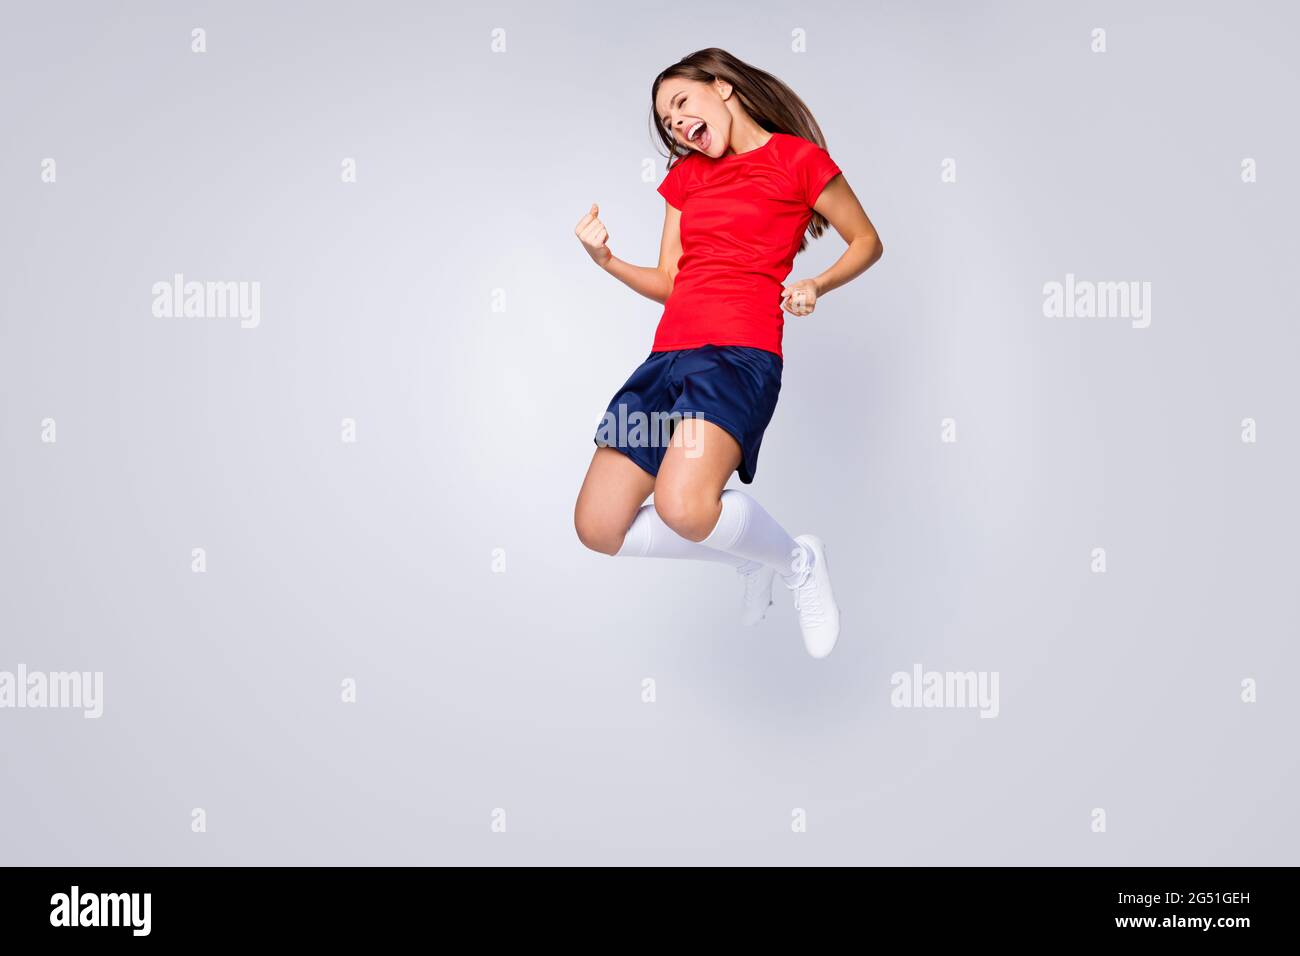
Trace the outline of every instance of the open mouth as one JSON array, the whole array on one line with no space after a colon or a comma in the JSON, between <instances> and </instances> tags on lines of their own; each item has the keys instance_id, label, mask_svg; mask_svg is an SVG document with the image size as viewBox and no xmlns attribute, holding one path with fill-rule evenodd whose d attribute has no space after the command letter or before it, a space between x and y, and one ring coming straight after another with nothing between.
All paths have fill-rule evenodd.
<instances>
[{"instance_id":1,"label":"open mouth","mask_svg":"<svg viewBox=\"0 0 1300 956\"><path fill-rule=\"evenodd\" d=\"M711 134L704 121L698 121L687 130L686 137L688 141L695 145L699 146L701 150L707 152L711 142Z\"/></svg>"}]
</instances>

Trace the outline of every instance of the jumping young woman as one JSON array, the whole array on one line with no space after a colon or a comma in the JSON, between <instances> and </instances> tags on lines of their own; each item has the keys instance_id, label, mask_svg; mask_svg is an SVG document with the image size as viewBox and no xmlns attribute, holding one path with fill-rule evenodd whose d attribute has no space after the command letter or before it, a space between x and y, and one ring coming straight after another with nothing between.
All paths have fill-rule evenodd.
<instances>
[{"instance_id":1,"label":"jumping young woman","mask_svg":"<svg viewBox=\"0 0 1300 956\"><path fill-rule=\"evenodd\" d=\"M800 317L811 314L819 298L857 277L881 257L883 246L872 224L826 147L819 126L804 102L781 80L714 47L693 53L661 73L651 85L652 120L673 161L658 188L666 203L658 266L641 268L614 257L595 203L574 229L592 260L632 289L664 306L649 355L613 397L595 439L597 446L575 505L575 528L583 545L608 555L696 559L730 564L744 578L743 622L753 624L765 617L776 576L793 592L806 650L818 659L830 653L839 635L840 614L832 592L824 543L813 534L793 537L746 492L724 488L734 471L745 485L753 482L763 432L772 417L781 387L783 310ZM838 261L820 275L783 285L795 256L830 223L848 245ZM647 421L670 421L668 442L655 428L635 427Z\"/></svg>"}]
</instances>

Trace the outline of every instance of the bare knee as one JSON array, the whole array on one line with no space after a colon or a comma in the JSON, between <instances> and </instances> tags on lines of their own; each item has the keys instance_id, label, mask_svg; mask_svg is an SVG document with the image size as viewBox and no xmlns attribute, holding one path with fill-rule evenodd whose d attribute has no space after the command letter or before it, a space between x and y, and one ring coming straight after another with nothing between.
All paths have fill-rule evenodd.
<instances>
[{"instance_id":1,"label":"bare knee","mask_svg":"<svg viewBox=\"0 0 1300 956\"><path fill-rule=\"evenodd\" d=\"M615 555L621 547L627 528L621 527L607 515L600 515L580 505L575 510L574 524L577 535L582 544L591 550L608 555Z\"/></svg>"},{"instance_id":2,"label":"bare knee","mask_svg":"<svg viewBox=\"0 0 1300 956\"><path fill-rule=\"evenodd\" d=\"M654 504L659 517L679 536L697 542L704 540L717 524L720 506L716 496L690 489L656 487Z\"/></svg>"}]
</instances>

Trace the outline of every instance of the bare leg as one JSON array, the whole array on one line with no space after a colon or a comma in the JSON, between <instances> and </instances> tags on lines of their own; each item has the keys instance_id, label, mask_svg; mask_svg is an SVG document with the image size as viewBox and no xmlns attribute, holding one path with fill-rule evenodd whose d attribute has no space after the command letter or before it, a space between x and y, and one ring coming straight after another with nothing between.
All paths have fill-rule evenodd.
<instances>
[{"instance_id":1,"label":"bare leg","mask_svg":"<svg viewBox=\"0 0 1300 956\"><path fill-rule=\"evenodd\" d=\"M622 545L624 537L640 507L654 489L656 478L642 469L621 452L609 447L599 447L595 451L575 505L575 528L582 543L592 550L611 555L616 554Z\"/></svg>"},{"instance_id":2,"label":"bare leg","mask_svg":"<svg viewBox=\"0 0 1300 956\"><path fill-rule=\"evenodd\" d=\"M594 550L613 555L697 560L726 564L740 573L745 583L741 622L752 626L763 619L770 604L774 567L752 557L698 543L718 520L725 483L740 461L740 448L731 436L716 426L688 418L678 425L657 479L652 479L629 459L613 449L600 448L594 456L575 511L575 524L582 542ZM655 505L642 505L650 490L655 494ZM678 527L673 527L663 518L666 513ZM690 536L679 533L685 527Z\"/></svg>"},{"instance_id":3,"label":"bare leg","mask_svg":"<svg viewBox=\"0 0 1300 956\"><path fill-rule=\"evenodd\" d=\"M721 494L728 480L741 462L741 449L735 439L721 427L702 419L685 418L678 424L660 469L655 488L655 507L663 521L682 537L698 542L707 537L716 525L721 511Z\"/></svg>"},{"instance_id":4,"label":"bare leg","mask_svg":"<svg viewBox=\"0 0 1300 956\"><path fill-rule=\"evenodd\" d=\"M649 476L619 452L603 448L596 453L579 498L575 521L580 538L591 548L610 554L619 554L627 537L630 553L716 560L727 555L746 579L745 624L759 621L770 602L770 584L777 573L794 594L805 646L812 657L823 658L835 647L840 627L839 610L831 589L822 540L807 534L796 540L744 491L724 488L743 456L736 440L720 426L693 417L680 422L655 479ZM654 548L653 518L675 534L666 537L660 549ZM650 490L655 494L654 508L641 506Z\"/></svg>"},{"instance_id":5,"label":"bare leg","mask_svg":"<svg viewBox=\"0 0 1300 956\"><path fill-rule=\"evenodd\" d=\"M774 568L788 582L796 575L793 560L802 547L749 494L737 489L725 489L725 484L741 460L741 449L733 437L722 428L705 420L689 419L682 421L661 466L655 490L655 506L666 524L684 539Z\"/></svg>"}]
</instances>

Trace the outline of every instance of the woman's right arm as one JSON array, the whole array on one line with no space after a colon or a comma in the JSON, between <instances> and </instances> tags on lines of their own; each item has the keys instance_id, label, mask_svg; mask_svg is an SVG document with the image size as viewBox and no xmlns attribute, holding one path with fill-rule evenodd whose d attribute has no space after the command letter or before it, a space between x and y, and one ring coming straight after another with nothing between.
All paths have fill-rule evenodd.
<instances>
[{"instance_id":1,"label":"woman's right arm","mask_svg":"<svg viewBox=\"0 0 1300 956\"><path fill-rule=\"evenodd\" d=\"M665 201L666 210L658 265L654 267L637 266L614 257L607 245L608 233L598 217L598 206L594 202L589 212L577 224L575 231L587 252L598 265L638 293L661 304L666 302L671 292L681 254L680 231L680 211Z\"/></svg>"}]
</instances>

